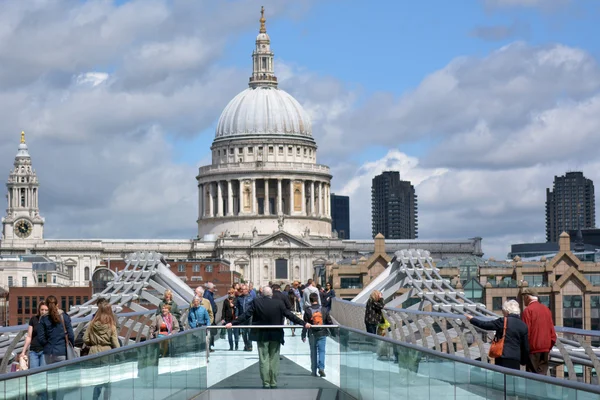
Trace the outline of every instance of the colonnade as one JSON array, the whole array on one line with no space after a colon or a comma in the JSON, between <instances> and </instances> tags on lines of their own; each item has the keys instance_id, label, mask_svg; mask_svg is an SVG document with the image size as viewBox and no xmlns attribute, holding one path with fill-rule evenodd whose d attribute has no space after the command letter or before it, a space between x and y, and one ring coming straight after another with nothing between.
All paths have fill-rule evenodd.
<instances>
[{"instance_id":1,"label":"colonnade","mask_svg":"<svg viewBox=\"0 0 600 400\"><path fill-rule=\"evenodd\" d=\"M205 182L198 184L199 196L199 218L207 218L246 215L268 215L308 216L320 218L331 218L330 201L330 185L328 181L297 179L271 178L243 178Z\"/></svg>"},{"instance_id":2,"label":"colonnade","mask_svg":"<svg viewBox=\"0 0 600 400\"><path fill-rule=\"evenodd\" d=\"M31 188L13 187L9 188L8 199L8 204L10 209L19 208L38 208L37 188Z\"/></svg>"}]
</instances>

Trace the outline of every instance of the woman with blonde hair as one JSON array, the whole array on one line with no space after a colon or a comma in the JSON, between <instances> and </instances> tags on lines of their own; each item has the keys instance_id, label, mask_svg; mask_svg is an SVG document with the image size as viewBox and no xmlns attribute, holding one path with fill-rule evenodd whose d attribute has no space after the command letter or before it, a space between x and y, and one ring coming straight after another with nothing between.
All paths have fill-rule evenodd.
<instances>
[{"instance_id":1,"label":"woman with blonde hair","mask_svg":"<svg viewBox=\"0 0 600 400\"><path fill-rule=\"evenodd\" d=\"M374 290L371 294L369 299L366 305L365 316L364 320L367 333L377 334L377 328L379 324L383 321L383 310L384 306L382 293L378 290Z\"/></svg>"},{"instance_id":2,"label":"woman with blonde hair","mask_svg":"<svg viewBox=\"0 0 600 400\"><path fill-rule=\"evenodd\" d=\"M162 311L162 307L165 305L170 305L170 312L178 322L180 327L183 328L183 324L179 323L181 318L181 313L178 307L177 303L174 302L173 297L173 292L168 288L164 293L162 301L160 302L155 315L160 315Z\"/></svg>"},{"instance_id":3,"label":"woman with blonde hair","mask_svg":"<svg viewBox=\"0 0 600 400\"><path fill-rule=\"evenodd\" d=\"M85 345L89 347L89 355L95 354L112 349L120 347L117 331L116 321L111 306L107 301L99 302L97 311L93 318L90 322L85 332L83 340ZM109 400L111 393L111 389L109 384L102 384L94 387L93 399L98 400L104 387L104 398Z\"/></svg>"}]
</instances>

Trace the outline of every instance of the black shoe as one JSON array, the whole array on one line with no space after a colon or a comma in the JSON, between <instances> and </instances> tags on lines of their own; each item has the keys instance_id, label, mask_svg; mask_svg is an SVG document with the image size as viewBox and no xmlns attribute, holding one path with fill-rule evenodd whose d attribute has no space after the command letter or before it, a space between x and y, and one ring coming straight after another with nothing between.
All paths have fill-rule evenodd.
<instances>
[{"instance_id":1,"label":"black shoe","mask_svg":"<svg viewBox=\"0 0 600 400\"><path fill-rule=\"evenodd\" d=\"M235 343L235 349L237 352L238 348L238 343Z\"/></svg>"},{"instance_id":2,"label":"black shoe","mask_svg":"<svg viewBox=\"0 0 600 400\"><path fill-rule=\"evenodd\" d=\"M313 377L317 377L317 374L315 373L311 373L312 378Z\"/></svg>"},{"instance_id":3,"label":"black shoe","mask_svg":"<svg viewBox=\"0 0 600 400\"><path fill-rule=\"evenodd\" d=\"M318 371L321 378L322 377L326 377L326 375L324 371L325 370L320 370Z\"/></svg>"},{"instance_id":4,"label":"black shoe","mask_svg":"<svg viewBox=\"0 0 600 400\"><path fill-rule=\"evenodd\" d=\"M230 346L229 351L233 351L234 350L232 346L231 348Z\"/></svg>"},{"instance_id":5,"label":"black shoe","mask_svg":"<svg viewBox=\"0 0 600 400\"><path fill-rule=\"evenodd\" d=\"M215 350L214 349L210 349L209 352L214 352Z\"/></svg>"}]
</instances>

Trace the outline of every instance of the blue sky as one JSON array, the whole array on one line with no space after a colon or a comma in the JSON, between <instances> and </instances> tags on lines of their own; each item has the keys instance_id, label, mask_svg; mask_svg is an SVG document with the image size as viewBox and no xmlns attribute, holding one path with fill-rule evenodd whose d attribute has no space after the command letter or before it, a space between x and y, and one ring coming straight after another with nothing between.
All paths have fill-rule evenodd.
<instances>
[{"instance_id":1,"label":"blue sky","mask_svg":"<svg viewBox=\"0 0 600 400\"><path fill-rule=\"evenodd\" d=\"M578 0L554 7L493 7L480 0L381 1L373 4L356 0L318 1L307 10L299 9L294 17L281 16L268 18L267 25L276 59L299 66L317 74L334 77L348 85L358 87L363 98L380 91L399 96L414 89L429 74L443 67L457 57L482 57L505 45L521 40L532 45L562 44L584 49L596 57L600 56L597 21L600 16L600 8L595 0ZM256 27L228 38L228 43L218 63L225 67L235 67L250 72L251 53L256 35ZM176 161L197 165L199 154L208 154L214 127L210 127L192 138L178 138L171 141L179 149ZM432 141L424 139L405 144L402 150L409 155L420 157L426 153ZM474 33L479 27L488 28L507 27L509 33L493 39L483 39ZM381 157L389 150L384 146L373 145L357 156L357 160L363 162L374 157ZM268 0L256 3L263 4L269 7Z\"/></svg>"}]
</instances>

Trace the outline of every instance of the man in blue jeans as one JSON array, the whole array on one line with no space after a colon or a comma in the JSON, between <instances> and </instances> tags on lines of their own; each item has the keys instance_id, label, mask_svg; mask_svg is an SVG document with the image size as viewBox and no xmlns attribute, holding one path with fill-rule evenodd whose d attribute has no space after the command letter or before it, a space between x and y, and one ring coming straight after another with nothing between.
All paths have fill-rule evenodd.
<instances>
[{"instance_id":1,"label":"man in blue jeans","mask_svg":"<svg viewBox=\"0 0 600 400\"><path fill-rule=\"evenodd\" d=\"M311 375L316 377L318 372L320 377L325 377L325 353L326 341L328 334L328 328L318 328L319 325L333 325L332 321L327 309L319 304L319 293L310 293L309 298L311 305L306 308L304 314L304 321L308 323L313 327L309 330L303 327L301 339L304 343L308 332L311 360ZM335 336L335 332L332 328L330 336Z\"/></svg>"}]
</instances>

